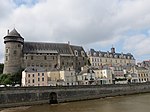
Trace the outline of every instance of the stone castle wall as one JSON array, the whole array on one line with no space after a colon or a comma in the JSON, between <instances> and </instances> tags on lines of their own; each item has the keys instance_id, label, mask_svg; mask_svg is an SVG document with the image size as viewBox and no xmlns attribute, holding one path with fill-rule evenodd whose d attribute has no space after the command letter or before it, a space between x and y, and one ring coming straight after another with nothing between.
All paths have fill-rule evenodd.
<instances>
[{"instance_id":1,"label":"stone castle wall","mask_svg":"<svg viewBox=\"0 0 150 112\"><path fill-rule=\"evenodd\" d=\"M23 64L22 62L22 68L25 68L30 66L33 67L43 67L48 70L50 70L50 68L54 68L54 67L58 62L58 55L56 54L42 54L38 53L40 54L24 54L24 60L23 58L24 62Z\"/></svg>"},{"instance_id":2,"label":"stone castle wall","mask_svg":"<svg viewBox=\"0 0 150 112\"><path fill-rule=\"evenodd\" d=\"M5 57L4 66L4 70L3 72L7 74L8 73L15 73L19 71L21 67L22 61L22 45L21 43L9 42L5 47Z\"/></svg>"},{"instance_id":3,"label":"stone castle wall","mask_svg":"<svg viewBox=\"0 0 150 112\"><path fill-rule=\"evenodd\" d=\"M112 85L90 86L81 86L55 87L25 87L19 88L21 87L13 88L0 88L0 108L3 107L8 107L19 106L28 105L43 104L51 102L53 96L50 96L53 94L57 96L55 97L58 102L59 103L63 102L76 101L82 100L95 99L99 98L116 96L121 95L125 95L141 93L150 92L150 83L142 83L140 84L134 84L126 85L128 84L122 85Z\"/></svg>"}]
</instances>

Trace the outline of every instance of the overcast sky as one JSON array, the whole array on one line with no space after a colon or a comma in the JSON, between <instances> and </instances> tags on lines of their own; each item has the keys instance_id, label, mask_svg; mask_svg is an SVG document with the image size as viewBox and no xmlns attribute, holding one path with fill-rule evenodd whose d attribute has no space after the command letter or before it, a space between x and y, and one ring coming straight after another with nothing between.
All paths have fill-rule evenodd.
<instances>
[{"instance_id":1,"label":"overcast sky","mask_svg":"<svg viewBox=\"0 0 150 112\"><path fill-rule=\"evenodd\" d=\"M4 60L4 48L3 37L6 36L7 30L8 29L12 30L15 27L20 34L24 37L25 41L32 41L55 42L62 42L67 43L68 41L72 44L83 46L86 51L91 48L93 48L96 50L106 51L110 51L112 45L116 48L116 52L131 53L133 54L137 61L148 60L150 59L150 0L1 0L0 3L0 50L0 62L2 63Z\"/></svg>"}]
</instances>

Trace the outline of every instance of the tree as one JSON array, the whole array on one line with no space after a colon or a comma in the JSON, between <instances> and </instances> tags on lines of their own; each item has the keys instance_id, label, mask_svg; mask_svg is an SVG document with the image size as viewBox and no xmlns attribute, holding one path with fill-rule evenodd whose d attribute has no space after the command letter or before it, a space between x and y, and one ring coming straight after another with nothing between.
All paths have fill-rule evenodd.
<instances>
[{"instance_id":1,"label":"tree","mask_svg":"<svg viewBox=\"0 0 150 112\"><path fill-rule=\"evenodd\" d=\"M20 70L16 73L12 74L4 74L0 75L0 84L5 84L3 85L10 84L12 85L19 84L21 85L22 74L22 70Z\"/></svg>"},{"instance_id":2,"label":"tree","mask_svg":"<svg viewBox=\"0 0 150 112\"><path fill-rule=\"evenodd\" d=\"M11 84L12 83L11 80L11 75L9 74L2 74L0 77L0 84L6 84L4 85L8 84Z\"/></svg>"}]
</instances>

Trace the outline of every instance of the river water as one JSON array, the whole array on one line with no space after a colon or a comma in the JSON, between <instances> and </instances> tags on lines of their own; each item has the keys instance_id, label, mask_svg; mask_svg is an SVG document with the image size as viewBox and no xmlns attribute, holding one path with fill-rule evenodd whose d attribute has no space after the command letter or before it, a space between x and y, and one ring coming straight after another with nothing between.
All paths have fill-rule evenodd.
<instances>
[{"instance_id":1,"label":"river water","mask_svg":"<svg viewBox=\"0 0 150 112\"><path fill-rule=\"evenodd\" d=\"M84 101L74 102L62 103L55 105L44 104L44 105L29 106L27 107L20 107L8 109L1 110L0 112L150 112L150 93L146 94L141 94L125 96L112 97L108 98L93 100Z\"/></svg>"}]
</instances>

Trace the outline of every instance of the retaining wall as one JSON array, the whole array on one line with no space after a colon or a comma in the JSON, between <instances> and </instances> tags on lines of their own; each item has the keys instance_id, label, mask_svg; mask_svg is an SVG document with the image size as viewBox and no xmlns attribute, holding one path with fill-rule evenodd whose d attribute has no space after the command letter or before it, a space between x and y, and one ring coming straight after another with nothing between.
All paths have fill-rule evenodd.
<instances>
[{"instance_id":1,"label":"retaining wall","mask_svg":"<svg viewBox=\"0 0 150 112\"><path fill-rule=\"evenodd\" d=\"M105 97L109 97L121 95L125 95L141 93L150 92L150 83L142 83L140 84L128 84L118 85L120 84L114 85L100 85L94 86L96 85L80 86L74 86L56 87L12 87L0 88L0 108L5 107L10 107L28 105L42 104L49 103L51 99L52 101L52 96L49 94L54 93L55 93L57 98L58 103L64 102L75 101L92 99L96 99Z\"/></svg>"}]
</instances>

